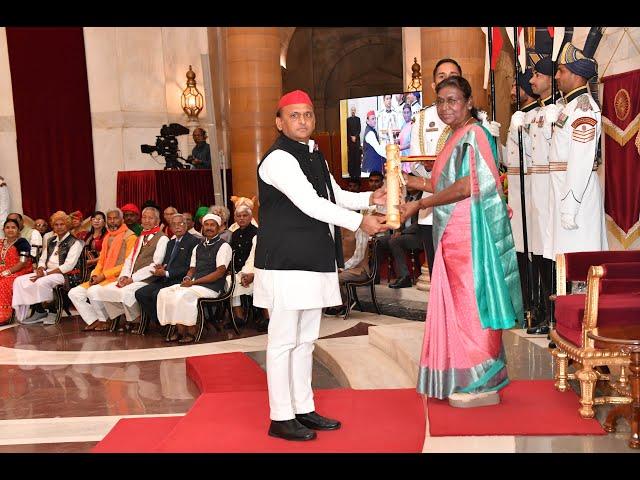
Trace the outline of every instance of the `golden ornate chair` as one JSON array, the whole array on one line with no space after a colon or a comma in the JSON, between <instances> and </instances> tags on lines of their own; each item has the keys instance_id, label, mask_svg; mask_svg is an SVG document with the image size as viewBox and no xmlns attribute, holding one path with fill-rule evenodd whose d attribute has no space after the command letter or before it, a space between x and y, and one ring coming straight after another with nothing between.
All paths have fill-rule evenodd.
<instances>
[{"instance_id":1,"label":"golden ornate chair","mask_svg":"<svg viewBox=\"0 0 640 480\"><path fill-rule=\"evenodd\" d=\"M550 335L556 347L552 352L556 360L555 388L563 392L568 389L568 380L575 379L580 381L581 396L579 413L584 418L592 418L594 414L593 406L606 403L628 403L628 398L624 396L601 396L594 398L595 388L597 381L607 381L616 392L623 392L627 384L625 369L629 363L628 355L618 351L595 348L593 340L587 334L600 325L622 325L640 322L640 252L591 252L571 253L557 256L557 294L554 298L556 324ZM583 281L586 275L587 294L567 294L567 281ZM615 384L603 367L621 367L621 375ZM568 373L570 359L574 365L575 373Z\"/></svg>"}]
</instances>

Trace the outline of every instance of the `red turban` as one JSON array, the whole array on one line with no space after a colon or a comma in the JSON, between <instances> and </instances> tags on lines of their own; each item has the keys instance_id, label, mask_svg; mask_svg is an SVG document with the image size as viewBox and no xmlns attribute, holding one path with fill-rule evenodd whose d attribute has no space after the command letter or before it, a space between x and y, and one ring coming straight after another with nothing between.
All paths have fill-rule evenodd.
<instances>
[{"instance_id":1,"label":"red turban","mask_svg":"<svg viewBox=\"0 0 640 480\"><path fill-rule=\"evenodd\" d=\"M69 216L74 217L76 217L82 220L84 217L82 211L78 210L75 211L70 213Z\"/></svg>"},{"instance_id":2,"label":"red turban","mask_svg":"<svg viewBox=\"0 0 640 480\"><path fill-rule=\"evenodd\" d=\"M367 118L369 118L371 116L375 116L375 112L372 110L367 113Z\"/></svg>"},{"instance_id":3,"label":"red turban","mask_svg":"<svg viewBox=\"0 0 640 480\"><path fill-rule=\"evenodd\" d=\"M278 103L278 111L285 106L295 104L306 104L313 107L311 100L307 93L301 90L296 90L283 95Z\"/></svg>"},{"instance_id":4,"label":"red turban","mask_svg":"<svg viewBox=\"0 0 640 480\"><path fill-rule=\"evenodd\" d=\"M128 212L133 212L139 215L140 215L140 211L138 207L135 204L129 203L121 207L121 211L123 212L130 211Z\"/></svg>"}]
</instances>

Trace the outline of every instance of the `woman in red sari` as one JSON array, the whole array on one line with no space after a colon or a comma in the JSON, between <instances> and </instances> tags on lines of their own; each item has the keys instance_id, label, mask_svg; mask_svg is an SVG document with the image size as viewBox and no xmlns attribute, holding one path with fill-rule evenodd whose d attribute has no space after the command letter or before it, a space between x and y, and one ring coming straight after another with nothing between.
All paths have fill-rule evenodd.
<instances>
[{"instance_id":1,"label":"woman in red sari","mask_svg":"<svg viewBox=\"0 0 640 480\"><path fill-rule=\"evenodd\" d=\"M30 256L30 243L25 239L20 237L20 230L18 222L12 219L5 220L3 228L5 238L0 240L0 326L6 323L12 318L12 302L13 282L18 276L33 272L33 268Z\"/></svg>"}]
</instances>

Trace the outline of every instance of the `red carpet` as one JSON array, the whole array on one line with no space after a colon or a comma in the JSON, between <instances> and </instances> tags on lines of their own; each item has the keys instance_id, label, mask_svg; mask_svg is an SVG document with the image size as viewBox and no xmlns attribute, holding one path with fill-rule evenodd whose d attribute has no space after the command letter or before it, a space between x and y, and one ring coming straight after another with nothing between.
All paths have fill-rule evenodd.
<instances>
[{"instance_id":1,"label":"red carpet","mask_svg":"<svg viewBox=\"0 0 640 480\"><path fill-rule=\"evenodd\" d=\"M500 405L467 409L450 407L447 401L428 399L428 413L431 436L535 435L605 435L606 433L595 419L582 419L578 413L579 403L578 396L572 391L561 393L554 389L554 380L538 380L520 381L516 380L500 391L501 401Z\"/></svg>"},{"instance_id":2,"label":"red carpet","mask_svg":"<svg viewBox=\"0 0 640 480\"><path fill-rule=\"evenodd\" d=\"M159 443L178 423L182 417L180 416L172 417L138 418L121 419L104 438L104 439L92 448L92 453L147 453L156 451Z\"/></svg>"},{"instance_id":3,"label":"red carpet","mask_svg":"<svg viewBox=\"0 0 640 480\"><path fill-rule=\"evenodd\" d=\"M319 431L317 440L306 442L292 442L267 436L270 421L267 391L214 393L201 395L188 413L159 445L158 452L282 453L359 452L421 452L424 440L425 426L423 402L414 389L390 390L365 390L336 389L314 391L317 412L339 419L342 423L342 428L335 431Z\"/></svg>"},{"instance_id":4,"label":"red carpet","mask_svg":"<svg viewBox=\"0 0 640 480\"><path fill-rule=\"evenodd\" d=\"M228 392L267 390L266 372L260 368L258 364L245 354L240 352L192 357L186 359L186 373L197 385L201 393Z\"/></svg>"}]
</instances>

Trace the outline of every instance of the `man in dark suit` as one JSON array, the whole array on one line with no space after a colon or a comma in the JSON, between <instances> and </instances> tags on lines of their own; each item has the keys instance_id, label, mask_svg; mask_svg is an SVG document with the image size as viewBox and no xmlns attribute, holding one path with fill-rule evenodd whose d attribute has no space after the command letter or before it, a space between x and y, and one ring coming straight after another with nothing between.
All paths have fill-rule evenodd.
<instances>
[{"instance_id":1,"label":"man in dark suit","mask_svg":"<svg viewBox=\"0 0 640 480\"><path fill-rule=\"evenodd\" d=\"M193 250L200 240L192 234L188 233L186 221L182 214L174 214L171 218L171 229L175 235L167 244L165 256L161 265L155 265L154 280L148 285L139 289L135 293L136 298L144 312L148 314L151 320L158 322L156 302L158 293L160 289L180 283L189 269Z\"/></svg>"},{"instance_id":2,"label":"man in dark suit","mask_svg":"<svg viewBox=\"0 0 640 480\"><path fill-rule=\"evenodd\" d=\"M412 250L416 250L420 249L422 244L418 232L418 215L409 218L393 234L378 237L378 264L380 265L386 256L387 252L390 252L394 260L395 270L398 278L395 282L389 284L389 288L404 288L411 287L413 283L407 266L405 253ZM421 192L414 190L407 190L406 203L420 198Z\"/></svg>"},{"instance_id":3,"label":"man in dark suit","mask_svg":"<svg viewBox=\"0 0 640 480\"><path fill-rule=\"evenodd\" d=\"M360 142L361 124L361 120L356 114L356 106L351 106L351 116L347 118L347 135L348 157L348 173L351 178L361 178L361 156L362 148Z\"/></svg>"}]
</instances>

